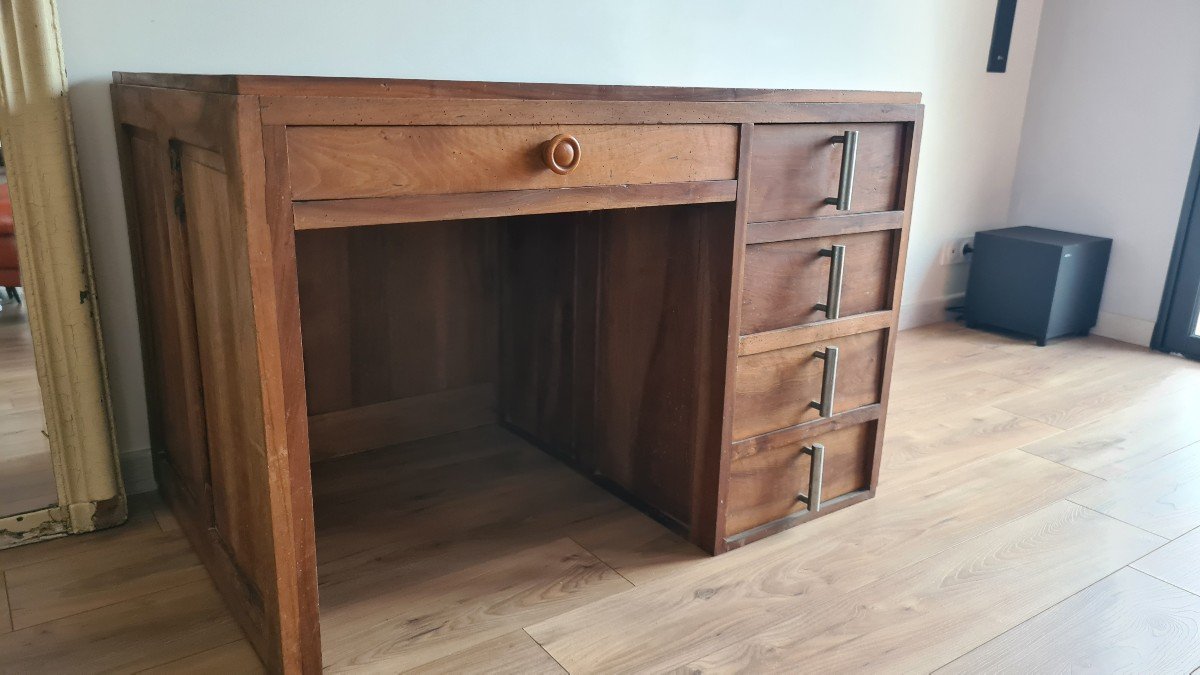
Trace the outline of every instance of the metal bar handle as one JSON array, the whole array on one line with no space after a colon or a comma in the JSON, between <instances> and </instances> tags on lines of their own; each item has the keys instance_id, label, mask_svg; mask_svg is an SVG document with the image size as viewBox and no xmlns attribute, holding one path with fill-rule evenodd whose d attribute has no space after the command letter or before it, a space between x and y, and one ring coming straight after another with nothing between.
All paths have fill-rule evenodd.
<instances>
[{"instance_id":1,"label":"metal bar handle","mask_svg":"<svg viewBox=\"0 0 1200 675\"><path fill-rule=\"evenodd\" d=\"M824 360L824 370L820 400L811 402L810 407L817 409L822 417L832 417L833 411L839 353L839 348L834 346L827 346L824 351L814 353L815 357Z\"/></svg>"},{"instance_id":2,"label":"metal bar handle","mask_svg":"<svg viewBox=\"0 0 1200 675\"><path fill-rule=\"evenodd\" d=\"M831 205L835 205L837 211L850 211L857 150L858 130L846 130L842 136L833 137L831 142L842 144L843 150L838 191L837 196L826 198L825 203Z\"/></svg>"},{"instance_id":3,"label":"metal bar handle","mask_svg":"<svg viewBox=\"0 0 1200 675\"><path fill-rule=\"evenodd\" d=\"M804 447L802 452L811 456L810 473L808 491L807 495L798 495L797 500L807 504L809 511L813 513L819 512L822 502L821 495L822 491L825 445L818 443L813 443L812 445Z\"/></svg>"},{"instance_id":4,"label":"metal bar handle","mask_svg":"<svg viewBox=\"0 0 1200 675\"><path fill-rule=\"evenodd\" d=\"M844 278L845 245L834 245L830 248L819 251L820 256L831 258L827 296L827 303L817 303L816 309L824 312L827 319L840 319L840 308Z\"/></svg>"}]
</instances>

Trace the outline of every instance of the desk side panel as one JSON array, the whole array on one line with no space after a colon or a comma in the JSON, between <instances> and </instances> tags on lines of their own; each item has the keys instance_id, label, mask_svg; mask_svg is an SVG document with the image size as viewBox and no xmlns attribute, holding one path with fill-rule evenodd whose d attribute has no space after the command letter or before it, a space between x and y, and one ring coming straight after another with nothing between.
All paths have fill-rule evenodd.
<instances>
[{"instance_id":1,"label":"desk side panel","mask_svg":"<svg viewBox=\"0 0 1200 675\"><path fill-rule=\"evenodd\" d=\"M183 406L192 413L185 425L177 415L156 414L155 426L171 432L155 434L156 478L188 536L236 618L271 671L315 672L321 664L316 625L315 569L306 569L305 541L311 547L311 504L306 447L289 448L281 358L282 346L276 312L273 247L267 230L263 152L256 102L230 96L116 86L112 91L119 133L135 150L124 153L127 187L135 203L133 235L140 248L138 278L146 347L149 396L161 411ZM288 451L303 454L305 472L293 474ZM178 356L180 363L165 367L165 360ZM154 245L171 255L156 257Z\"/></svg>"}]
</instances>

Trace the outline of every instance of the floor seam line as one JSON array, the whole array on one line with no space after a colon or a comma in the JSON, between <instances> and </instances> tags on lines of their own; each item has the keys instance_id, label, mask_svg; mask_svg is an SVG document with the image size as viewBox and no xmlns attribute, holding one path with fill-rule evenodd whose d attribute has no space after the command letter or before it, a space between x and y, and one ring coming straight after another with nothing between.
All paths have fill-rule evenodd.
<instances>
[{"instance_id":1,"label":"floor seam line","mask_svg":"<svg viewBox=\"0 0 1200 675\"><path fill-rule=\"evenodd\" d=\"M931 671L935 673L939 670L943 669L962 658L1013 631L1051 610L1057 607L1116 574L1124 569L1129 568L1129 564L1127 563L1109 573L1063 598L1022 621L997 634L972 648L965 651L958 656Z\"/></svg>"},{"instance_id":2,"label":"floor seam line","mask_svg":"<svg viewBox=\"0 0 1200 675\"><path fill-rule=\"evenodd\" d=\"M1173 539L1151 531L1135 524L1107 513L1103 512L1084 504L1078 502L1068 497L1067 500L1080 507L1104 517L1129 526L1156 537L1164 540L1162 544L1146 554L1147 555L1173 541Z\"/></svg>"},{"instance_id":3,"label":"floor seam line","mask_svg":"<svg viewBox=\"0 0 1200 675\"><path fill-rule=\"evenodd\" d=\"M521 630L533 643L537 645L540 650L549 658L565 673L570 673L570 671L560 662L538 641L529 633L526 627L522 627Z\"/></svg>"},{"instance_id":4,"label":"floor seam line","mask_svg":"<svg viewBox=\"0 0 1200 675\"><path fill-rule=\"evenodd\" d=\"M203 577L181 583L163 587L135 595L124 597L114 602L67 614L16 629L15 625L11 633L33 629L66 619L109 608L127 602L136 600L160 593L203 581L211 581L211 577L202 563L198 563L198 567L205 573ZM12 616L11 596L9 610Z\"/></svg>"}]
</instances>

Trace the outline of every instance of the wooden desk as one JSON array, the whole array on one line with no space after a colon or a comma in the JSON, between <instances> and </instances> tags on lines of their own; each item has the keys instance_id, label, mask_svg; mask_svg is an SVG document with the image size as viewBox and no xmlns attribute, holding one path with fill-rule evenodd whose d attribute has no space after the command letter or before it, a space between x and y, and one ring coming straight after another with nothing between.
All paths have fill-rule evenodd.
<instances>
[{"instance_id":1,"label":"wooden desk","mask_svg":"<svg viewBox=\"0 0 1200 675\"><path fill-rule=\"evenodd\" d=\"M136 268L156 476L193 544L269 668L316 672L321 663L310 462L496 422L584 472L716 554L871 497L876 486L922 113L918 95L860 92L699 89L118 73L113 89Z\"/></svg>"}]
</instances>

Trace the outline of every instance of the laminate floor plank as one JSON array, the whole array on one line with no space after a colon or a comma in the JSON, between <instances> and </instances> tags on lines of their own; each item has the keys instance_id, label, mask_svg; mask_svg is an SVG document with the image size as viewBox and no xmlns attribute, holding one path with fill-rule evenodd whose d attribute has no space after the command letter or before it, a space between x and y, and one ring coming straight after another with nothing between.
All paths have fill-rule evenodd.
<instances>
[{"instance_id":1,"label":"laminate floor plank","mask_svg":"<svg viewBox=\"0 0 1200 675\"><path fill-rule=\"evenodd\" d=\"M953 417L920 423L890 420L886 428L879 493L906 488L914 481L963 466L1059 433L1057 428L994 408L986 406Z\"/></svg>"},{"instance_id":2,"label":"laminate floor plank","mask_svg":"<svg viewBox=\"0 0 1200 675\"><path fill-rule=\"evenodd\" d=\"M266 672L252 647L244 638L230 643L203 651L196 654L140 671L142 673L161 675L206 675L214 673L227 673L239 675L256 675Z\"/></svg>"},{"instance_id":3,"label":"laminate floor plank","mask_svg":"<svg viewBox=\"0 0 1200 675\"><path fill-rule=\"evenodd\" d=\"M322 602L322 638L326 668L335 672L363 668L396 672L421 665L501 636L546 617L552 616L633 587L623 578L568 538L532 548L501 559L483 561L474 567L434 579L427 583L392 594L386 585L378 585L371 595Z\"/></svg>"},{"instance_id":4,"label":"laminate floor plank","mask_svg":"<svg viewBox=\"0 0 1200 675\"><path fill-rule=\"evenodd\" d=\"M699 658L721 646L749 639L785 616L798 598L845 594L1011 520L1044 507L1100 480L1013 449L993 458L915 483L906 490L892 492L719 557L700 561L688 570L531 626L526 629L566 670L657 671ZM1028 489L1012 489L1019 479Z\"/></svg>"},{"instance_id":5,"label":"laminate floor plank","mask_svg":"<svg viewBox=\"0 0 1200 675\"><path fill-rule=\"evenodd\" d=\"M1131 565L1134 568L1197 595L1200 595L1200 528L1195 528Z\"/></svg>"},{"instance_id":6,"label":"laminate floor plank","mask_svg":"<svg viewBox=\"0 0 1200 675\"><path fill-rule=\"evenodd\" d=\"M1106 479L1112 479L1200 440L1200 387L1184 387L1172 395L1135 401L1120 411L1024 446L1023 450Z\"/></svg>"},{"instance_id":7,"label":"laminate floor plank","mask_svg":"<svg viewBox=\"0 0 1200 675\"><path fill-rule=\"evenodd\" d=\"M138 540L146 533L160 531L150 508L140 506L138 498L131 498L130 515L126 523L115 528L43 541L0 550L0 571L10 570L22 566L41 563L67 557L92 555L100 551L121 547Z\"/></svg>"},{"instance_id":8,"label":"laminate floor plank","mask_svg":"<svg viewBox=\"0 0 1200 675\"><path fill-rule=\"evenodd\" d=\"M1086 672L1123 673L1187 673L1200 665L1200 597L1130 568L1124 568L963 656L936 672L948 675L956 673L1043 673Z\"/></svg>"},{"instance_id":9,"label":"laminate floor plank","mask_svg":"<svg viewBox=\"0 0 1200 675\"><path fill-rule=\"evenodd\" d=\"M1161 545L1162 539L1126 524L1072 504L1058 503L963 543L851 593L794 602L791 617L750 638L686 665L688 672L788 672L800 665L809 672L926 672L1025 621Z\"/></svg>"},{"instance_id":10,"label":"laminate floor plank","mask_svg":"<svg viewBox=\"0 0 1200 675\"><path fill-rule=\"evenodd\" d=\"M1188 436L1187 404L1168 397L1197 391L1197 364L1098 338L1061 340L1039 349L1023 338L945 324L900 332L878 497L714 559L504 429L485 427L316 464L314 475L322 623L330 669L442 672L554 672L659 671L682 667L810 670L929 671L974 651L974 659L1039 626L1074 650L1025 649L1008 655L1013 663L1054 663L1093 649L1085 630L1138 646L1138 663L1185 663L1192 647L1172 640L1186 634L1174 591L1133 594L1098 579L1124 564L1184 590L1197 591L1200 528L1184 533L1193 519L1190 463L1169 445ZM156 497L133 497L128 525L0 551L0 580L16 571L22 617L42 623L6 632L8 612L0 604L0 672L96 671L261 672L256 659L207 579L188 581L178 524ZM24 389L0 400L0 413L38 396ZM1107 620L1121 609L1159 623ZM1142 557L1162 540L1138 527L1181 537ZM1158 641L1137 642L1148 626L1162 626ZM1093 611L1093 623L1080 623L1081 606Z\"/></svg>"},{"instance_id":11,"label":"laminate floor plank","mask_svg":"<svg viewBox=\"0 0 1200 675\"><path fill-rule=\"evenodd\" d=\"M1173 539L1200 525L1200 442L1183 448L1112 480L1083 491L1071 498L1075 502L1165 537Z\"/></svg>"},{"instance_id":12,"label":"laminate floor plank","mask_svg":"<svg viewBox=\"0 0 1200 675\"><path fill-rule=\"evenodd\" d=\"M524 630L517 630L412 669L411 673L423 675L559 675L566 673Z\"/></svg>"},{"instance_id":13,"label":"laminate floor plank","mask_svg":"<svg viewBox=\"0 0 1200 675\"><path fill-rule=\"evenodd\" d=\"M207 578L207 573L185 539L159 531L149 531L144 536L128 537L123 546L95 551L88 555L68 556L13 568L5 572L13 627L19 629L113 604L122 600L158 592L187 583Z\"/></svg>"},{"instance_id":14,"label":"laminate floor plank","mask_svg":"<svg viewBox=\"0 0 1200 675\"><path fill-rule=\"evenodd\" d=\"M1200 365L1164 355L1157 355L1163 363L1145 364L1141 358L1137 367L1126 364L1082 368L1070 377L1052 387L1044 386L1034 393L1012 396L994 403L995 407L1064 429L1069 429L1122 412L1139 401L1151 401L1179 395L1181 391L1196 391L1200 384Z\"/></svg>"},{"instance_id":15,"label":"laminate floor plank","mask_svg":"<svg viewBox=\"0 0 1200 675\"><path fill-rule=\"evenodd\" d=\"M570 537L635 585L641 585L689 569L697 562L708 557L705 553L642 513L632 509L622 509L600 515L578 524L570 529Z\"/></svg>"},{"instance_id":16,"label":"laminate floor plank","mask_svg":"<svg viewBox=\"0 0 1200 675\"><path fill-rule=\"evenodd\" d=\"M233 642L243 636L210 580L204 579L167 590L124 601L50 622L0 635L0 654L4 655L0 668L13 673L58 673L119 671L128 672L150 668Z\"/></svg>"}]
</instances>

